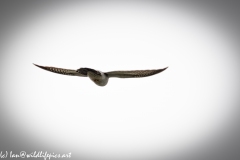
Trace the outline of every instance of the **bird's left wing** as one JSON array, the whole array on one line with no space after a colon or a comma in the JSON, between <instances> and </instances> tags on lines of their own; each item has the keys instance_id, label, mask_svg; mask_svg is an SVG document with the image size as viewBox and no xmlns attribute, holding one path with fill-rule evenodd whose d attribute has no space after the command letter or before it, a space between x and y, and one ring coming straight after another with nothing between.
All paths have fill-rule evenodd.
<instances>
[{"instance_id":1,"label":"bird's left wing","mask_svg":"<svg viewBox=\"0 0 240 160\"><path fill-rule=\"evenodd\" d=\"M75 70L67 69L59 68L47 66L41 66L33 63L34 65L42 69L52 72L65 75L76 76L86 77L87 76L80 73Z\"/></svg>"},{"instance_id":2,"label":"bird's left wing","mask_svg":"<svg viewBox=\"0 0 240 160\"><path fill-rule=\"evenodd\" d=\"M106 72L105 74L109 75L107 76L110 77L125 78L135 78L146 77L154 75L159 73L163 71L169 67L167 67L162 69L148 70L140 70L124 71L116 71Z\"/></svg>"}]
</instances>

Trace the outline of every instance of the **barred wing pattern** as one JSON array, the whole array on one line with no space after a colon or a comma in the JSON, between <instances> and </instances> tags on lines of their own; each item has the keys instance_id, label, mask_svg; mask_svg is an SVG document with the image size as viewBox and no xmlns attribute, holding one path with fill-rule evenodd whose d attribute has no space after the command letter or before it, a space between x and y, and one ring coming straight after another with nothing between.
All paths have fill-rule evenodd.
<instances>
[{"instance_id":1,"label":"barred wing pattern","mask_svg":"<svg viewBox=\"0 0 240 160\"><path fill-rule=\"evenodd\" d=\"M105 86L108 82L109 78L113 77L124 78L135 78L146 77L154 75L159 73L167 69L168 67L161 69L143 70L122 71L101 72L101 71L89 68L80 68L76 70L66 69L54 67L44 66L42 66L35 64L34 65L42 69L55 73L65 75L77 76L84 77L89 77L96 85L101 86Z\"/></svg>"},{"instance_id":2,"label":"barred wing pattern","mask_svg":"<svg viewBox=\"0 0 240 160\"><path fill-rule=\"evenodd\" d=\"M108 77L126 78L135 78L146 77L154 75L159 73L167 69L169 67L165 67L167 68L152 70L141 70L125 71L114 71L104 73L107 74Z\"/></svg>"},{"instance_id":3,"label":"barred wing pattern","mask_svg":"<svg viewBox=\"0 0 240 160\"><path fill-rule=\"evenodd\" d=\"M34 65L42 69L52 72L59 74L74 76L79 76L86 77L86 76L79 73L75 70L67 69L53 67L47 66L42 66L35 64Z\"/></svg>"}]
</instances>

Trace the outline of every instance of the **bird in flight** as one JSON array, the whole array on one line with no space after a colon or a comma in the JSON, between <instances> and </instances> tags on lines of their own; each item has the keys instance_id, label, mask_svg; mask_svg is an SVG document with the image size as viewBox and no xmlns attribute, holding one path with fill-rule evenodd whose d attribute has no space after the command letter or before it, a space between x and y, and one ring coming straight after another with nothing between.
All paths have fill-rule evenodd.
<instances>
[{"instance_id":1,"label":"bird in flight","mask_svg":"<svg viewBox=\"0 0 240 160\"><path fill-rule=\"evenodd\" d=\"M89 68L80 68L76 70L59 68L47 66L42 66L35 64L34 65L42 69L52 72L60 74L73 76L88 77L97 85L100 86L104 86L108 83L108 79L111 78L115 77L118 78L135 78L146 77L154 75L159 73L167 69L168 67L161 69L144 70L140 70L122 71L117 71L103 72Z\"/></svg>"}]
</instances>

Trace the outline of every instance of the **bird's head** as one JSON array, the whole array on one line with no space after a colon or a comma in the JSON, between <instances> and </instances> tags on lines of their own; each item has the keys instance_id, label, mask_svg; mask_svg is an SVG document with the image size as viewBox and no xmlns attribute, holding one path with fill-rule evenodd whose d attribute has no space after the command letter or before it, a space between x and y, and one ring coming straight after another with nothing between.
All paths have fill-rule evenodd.
<instances>
[{"instance_id":1,"label":"bird's head","mask_svg":"<svg viewBox=\"0 0 240 160\"><path fill-rule=\"evenodd\" d=\"M78 74L79 73L87 76L88 69L86 68L80 68L78 69L77 70Z\"/></svg>"}]
</instances>

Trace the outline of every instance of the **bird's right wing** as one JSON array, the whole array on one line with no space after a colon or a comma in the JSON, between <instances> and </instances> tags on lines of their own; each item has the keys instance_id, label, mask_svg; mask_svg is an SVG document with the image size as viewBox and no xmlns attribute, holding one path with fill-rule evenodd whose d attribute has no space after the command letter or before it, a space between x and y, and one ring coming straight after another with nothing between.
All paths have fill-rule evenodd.
<instances>
[{"instance_id":1,"label":"bird's right wing","mask_svg":"<svg viewBox=\"0 0 240 160\"><path fill-rule=\"evenodd\" d=\"M159 73L163 71L169 67L167 67L162 69L148 70L141 70L125 71L116 71L106 72L106 73L108 76L109 77L126 78L135 78L146 77L154 75Z\"/></svg>"},{"instance_id":2,"label":"bird's right wing","mask_svg":"<svg viewBox=\"0 0 240 160\"><path fill-rule=\"evenodd\" d=\"M47 66L42 66L35 64L34 65L42 69L52 72L59 74L74 76L78 76L85 77L87 76L80 73L76 71L78 70L76 70L66 69L53 67Z\"/></svg>"}]
</instances>

